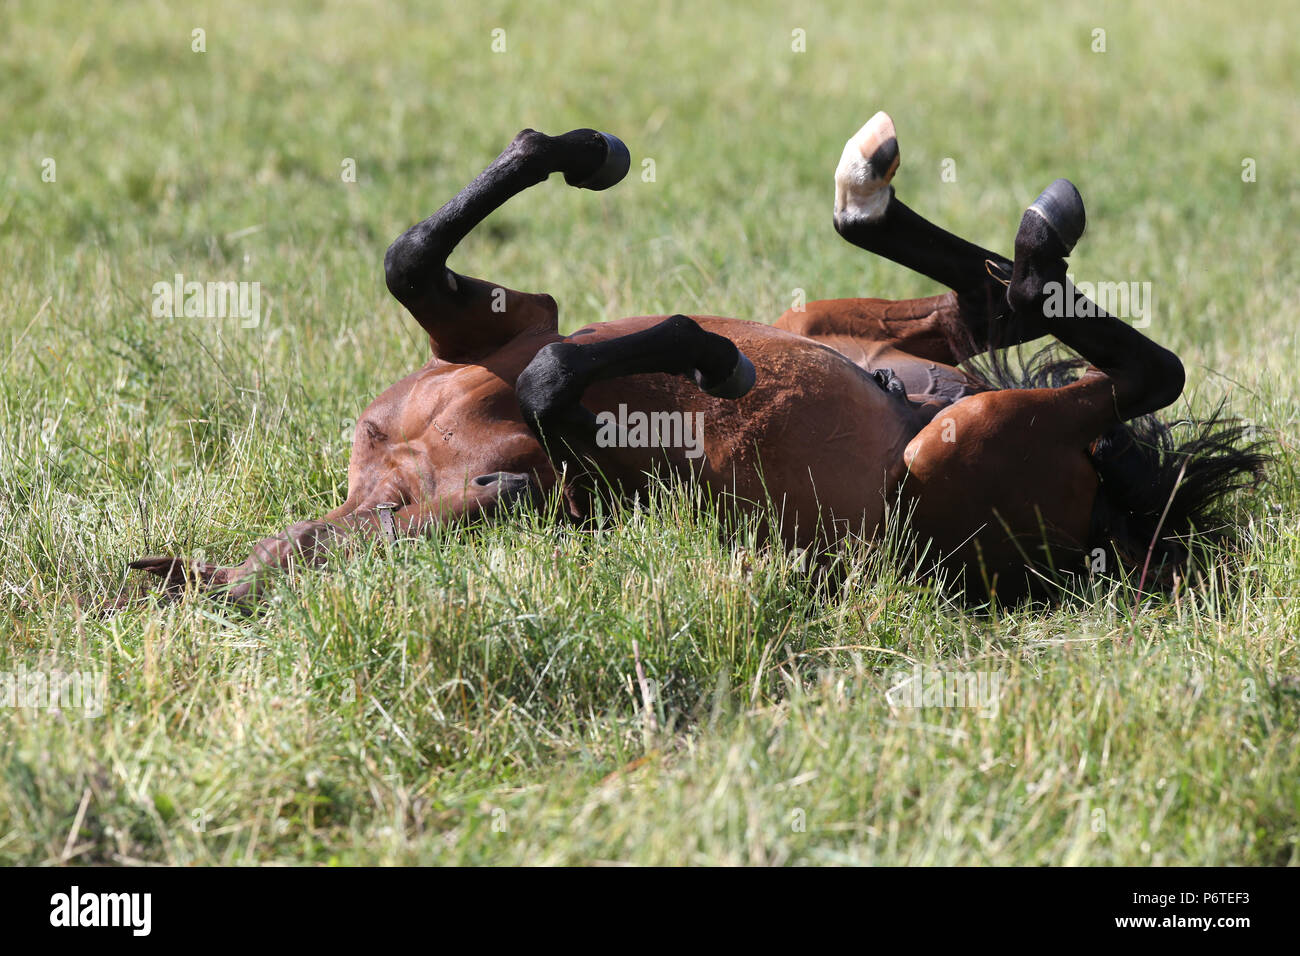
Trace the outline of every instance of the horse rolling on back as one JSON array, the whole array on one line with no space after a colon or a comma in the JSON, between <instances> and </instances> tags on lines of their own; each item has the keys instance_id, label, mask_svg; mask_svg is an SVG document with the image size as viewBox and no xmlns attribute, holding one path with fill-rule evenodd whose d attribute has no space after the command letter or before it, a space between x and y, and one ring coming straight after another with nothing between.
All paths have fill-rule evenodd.
<instances>
[{"instance_id":1,"label":"horse rolling on back","mask_svg":"<svg viewBox=\"0 0 1300 956\"><path fill-rule=\"evenodd\" d=\"M1057 179L1023 214L1010 259L967 242L925 220L898 200L891 182L899 166L899 143L889 116L878 112L846 145L836 172L835 228L846 241L928 276L950 291L906 302L859 298L813 302L771 324L705 315L640 316L595 323L562 337L555 299L460 275L445 264L459 241L511 196L560 172L569 185L600 191L620 182L630 165L626 147L611 135L584 128L553 137L526 129L455 198L394 241L385 258L387 286L429 336L431 358L380 395L358 419L344 504L319 519L300 522L258 543L242 565L223 567L171 557L147 557L131 564L160 577L168 594L192 585L242 601L255 600L273 575L292 565L315 567L364 536L416 536L438 523L492 520L557 497L567 520L590 521L601 496L632 500L665 473L701 485L730 512L758 515L766 534L783 545L829 554L848 536L878 536L892 507L908 517L922 574L942 568L973 595L1011 600L1032 592L1037 582L1084 570L1099 547L1115 570L1147 564L1153 580L1164 580L1187 559L1187 535L1213 526L1223 496L1256 477L1265 459L1256 446L1239 448L1240 428L1213 420L1180 447L1151 414L1177 400L1184 385L1184 367L1175 355L1085 299L1067 279L1065 260L1084 231L1084 203L1071 183ZM998 351L1039 339L1060 342L1083 358L1010 374ZM634 441L616 429L630 410L654 422L703 422L693 443ZM1063 290L1077 306L1056 319L1045 303ZM984 373L971 364L981 354L994 357Z\"/></svg>"}]
</instances>

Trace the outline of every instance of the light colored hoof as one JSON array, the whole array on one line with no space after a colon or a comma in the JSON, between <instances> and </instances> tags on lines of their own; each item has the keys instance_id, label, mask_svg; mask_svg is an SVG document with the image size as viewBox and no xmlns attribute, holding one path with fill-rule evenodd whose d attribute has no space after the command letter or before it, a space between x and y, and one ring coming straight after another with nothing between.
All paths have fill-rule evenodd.
<instances>
[{"instance_id":1,"label":"light colored hoof","mask_svg":"<svg viewBox=\"0 0 1300 956\"><path fill-rule=\"evenodd\" d=\"M900 153L894 125L888 114L880 110L846 143L835 173L836 192L835 207L835 221L873 221L883 216L891 195L889 185L900 164Z\"/></svg>"}]
</instances>

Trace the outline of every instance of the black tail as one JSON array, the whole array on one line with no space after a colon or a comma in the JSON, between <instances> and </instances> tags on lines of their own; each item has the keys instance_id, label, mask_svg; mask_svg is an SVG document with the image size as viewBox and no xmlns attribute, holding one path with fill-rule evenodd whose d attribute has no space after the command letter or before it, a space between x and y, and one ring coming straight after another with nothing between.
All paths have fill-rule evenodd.
<instances>
[{"instance_id":1,"label":"black tail","mask_svg":"<svg viewBox=\"0 0 1300 956\"><path fill-rule=\"evenodd\" d=\"M1152 414L1114 425L1098 438L1089 452L1101 482L1094 510L1089 550L1101 547L1106 553L1105 569L1110 573L1125 572L1140 582L1144 570L1147 589L1167 588L1188 562L1195 540L1231 549L1239 542L1226 500L1237 491L1257 486L1266 476L1269 442L1255 438L1252 426L1226 414L1222 402L1207 419L1166 423ZM1010 367L1005 353L986 352L969 371L991 388L1052 388L1069 384L1088 363L1078 358L1061 358L1051 345L1021 361L1019 371ZM1186 428L1186 438L1175 434Z\"/></svg>"}]
</instances>

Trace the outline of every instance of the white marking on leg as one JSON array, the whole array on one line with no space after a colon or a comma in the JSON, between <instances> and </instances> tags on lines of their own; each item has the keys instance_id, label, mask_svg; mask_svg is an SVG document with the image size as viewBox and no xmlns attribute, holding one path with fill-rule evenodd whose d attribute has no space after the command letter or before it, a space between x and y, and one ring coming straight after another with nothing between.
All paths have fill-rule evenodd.
<instances>
[{"instance_id":1,"label":"white marking on leg","mask_svg":"<svg viewBox=\"0 0 1300 956\"><path fill-rule=\"evenodd\" d=\"M835 173L836 192L835 205L835 221L873 221L883 217L890 198L889 184L898 165L896 159L888 169L877 170L872 167L871 158L880 146L896 135L892 119L882 111L877 113L846 143Z\"/></svg>"}]
</instances>

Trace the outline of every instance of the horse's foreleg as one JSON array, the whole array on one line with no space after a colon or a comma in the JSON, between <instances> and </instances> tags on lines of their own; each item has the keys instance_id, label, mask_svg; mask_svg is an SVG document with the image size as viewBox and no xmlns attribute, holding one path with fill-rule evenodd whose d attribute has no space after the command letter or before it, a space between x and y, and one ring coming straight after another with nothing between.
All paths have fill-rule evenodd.
<instances>
[{"instance_id":1,"label":"horse's foreleg","mask_svg":"<svg viewBox=\"0 0 1300 956\"><path fill-rule=\"evenodd\" d=\"M587 345L569 341L550 344L541 349L517 379L516 389L524 419L542 443L555 466L574 475L587 473L587 462L597 458L596 437L598 428L595 416L579 403L585 391L593 383L623 376L652 373L681 375L692 379L703 391L716 397L735 399L747 393L754 384L755 372L751 361L726 337L705 331L692 319L678 313L647 329Z\"/></svg>"},{"instance_id":2,"label":"horse's foreleg","mask_svg":"<svg viewBox=\"0 0 1300 956\"><path fill-rule=\"evenodd\" d=\"M433 215L405 231L388 249L384 260L387 287L430 335L435 354L451 361L482 346L483 332L465 328L480 319L502 324L519 310L511 308L510 296L528 298L493 285L455 275L446 266L447 257L475 226L516 194L560 171L569 185L596 190L604 190L621 180L629 167L629 151L616 137L590 129L580 129L552 137L527 128L478 176ZM535 324L535 317L521 316L519 324ZM497 345L510 335L496 337Z\"/></svg>"}]
</instances>

